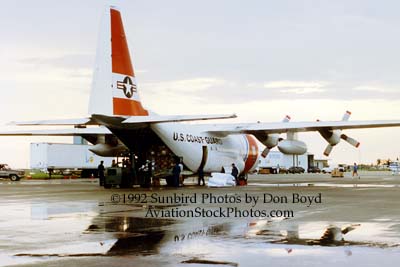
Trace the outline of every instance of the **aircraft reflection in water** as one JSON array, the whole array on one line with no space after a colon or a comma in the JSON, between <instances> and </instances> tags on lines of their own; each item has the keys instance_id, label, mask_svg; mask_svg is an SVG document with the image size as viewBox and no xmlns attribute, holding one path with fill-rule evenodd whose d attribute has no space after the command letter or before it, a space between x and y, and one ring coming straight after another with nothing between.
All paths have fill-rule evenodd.
<instances>
[{"instance_id":1,"label":"aircraft reflection in water","mask_svg":"<svg viewBox=\"0 0 400 267\"><path fill-rule=\"evenodd\" d=\"M362 231L362 226L359 224L350 224L342 227L330 225L324 229L322 221L321 226L322 236L315 238L302 238L299 233L299 229L302 225L290 222L286 220L273 221L269 220L257 220L253 222L226 223L196 228L193 223L170 220L128 217L99 217L93 219L93 224L88 227L86 233L93 233L108 232L113 234L118 240L107 253L107 255L115 255L135 253L146 254L155 254L159 252L161 247L173 247L174 243L179 243L199 239L207 239L211 242L221 242L235 240L245 240L250 243L252 240L257 243L264 241L268 243L275 244L314 246L351 246L394 247L399 246L388 244L345 240L344 236L353 230Z\"/></svg>"},{"instance_id":2,"label":"aircraft reflection in water","mask_svg":"<svg viewBox=\"0 0 400 267\"><path fill-rule=\"evenodd\" d=\"M301 246L357 246L387 248L400 246L397 244L392 244L381 242L355 241L344 239L344 235L352 231L367 231L371 235L368 226L364 228L359 224L352 224L342 227L331 225L326 227L327 223L323 222L315 223L310 227L309 223L295 223L290 219L273 221L263 219L250 222L242 221L208 225L195 221L187 221L119 216L110 216L102 214L94 218L83 234L90 235L89 239L94 238L98 241L82 242L78 247L72 246L59 247L55 250L43 251L32 253L19 253L14 256L43 257L77 257L133 255L159 255L170 256L179 252L186 261L203 263L205 261L212 265L211 261L201 260L197 257L212 257L213 255L226 254L227 248L233 246L239 249L256 250L267 245L266 249L282 249L290 253ZM227 262L228 266L236 263ZM371 226L376 228L376 224Z\"/></svg>"}]
</instances>

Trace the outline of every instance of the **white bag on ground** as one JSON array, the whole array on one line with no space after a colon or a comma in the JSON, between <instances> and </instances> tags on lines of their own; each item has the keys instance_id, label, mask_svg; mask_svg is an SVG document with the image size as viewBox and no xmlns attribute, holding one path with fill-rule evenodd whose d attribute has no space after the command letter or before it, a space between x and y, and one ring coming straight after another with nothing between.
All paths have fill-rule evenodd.
<instances>
[{"instance_id":1,"label":"white bag on ground","mask_svg":"<svg viewBox=\"0 0 400 267\"><path fill-rule=\"evenodd\" d=\"M235 178L231 175L226 173L211 173L211 177L208 180L208 186L211 187L219 187L232 186L236 186L236 182Z\"/></svg>"}]
</instances>

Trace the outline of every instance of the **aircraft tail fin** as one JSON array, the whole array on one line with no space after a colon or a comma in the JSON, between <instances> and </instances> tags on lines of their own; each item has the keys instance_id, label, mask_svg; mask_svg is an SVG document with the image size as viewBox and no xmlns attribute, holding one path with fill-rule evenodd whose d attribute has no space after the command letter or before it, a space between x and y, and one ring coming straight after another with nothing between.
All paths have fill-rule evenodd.
<instances>
[{"instance_id":1,"label":"aircraft tail fin","mask_svg":"<svg viewBox=\"0 0 400 267\"><path fill-rule=\"evenodd\" d=\"M143 108L138 92L133 65L132 64L129 50L120 11L116 7L110 6L106 11L102 18L97 50L95 67L89 104L89 115L98 114L110 116L146 116L149 114L147 110Z\"/></svg>"}]
</instances>

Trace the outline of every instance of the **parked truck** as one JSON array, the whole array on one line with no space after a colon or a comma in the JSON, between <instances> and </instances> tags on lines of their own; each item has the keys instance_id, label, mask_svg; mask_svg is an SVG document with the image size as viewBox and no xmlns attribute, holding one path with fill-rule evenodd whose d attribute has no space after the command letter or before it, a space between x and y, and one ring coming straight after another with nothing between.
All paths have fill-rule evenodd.
<instances>
[{"instance_id":1,"label":"parked truck","mask_svg":"<svg viewBox=\"0 0 400 267\"><path fill-rule=\"evenodd\" d=\"M97 167L101 161L104 161L104 167L110 167L112 163L113 157L104 157L98 156L89 150L90 145L53 143L31 143L30 150L30 169L39 169L45 171L57 171L63 172L75 170L82 171L81 176L84 177L97 176Z\"/></svg>"},{"instance_id":2,"label":"parked truck","mask_svg":"<svg viewBox=\"0 0 400 267\"><path fill-rule=\"evenodd\" d=\"M6 164L0 164L0 178L8 178L12 181L17 181L19 180L25 176L25 171L23 170L16 170L12 169Z\"/></svg>"}]
</instances>

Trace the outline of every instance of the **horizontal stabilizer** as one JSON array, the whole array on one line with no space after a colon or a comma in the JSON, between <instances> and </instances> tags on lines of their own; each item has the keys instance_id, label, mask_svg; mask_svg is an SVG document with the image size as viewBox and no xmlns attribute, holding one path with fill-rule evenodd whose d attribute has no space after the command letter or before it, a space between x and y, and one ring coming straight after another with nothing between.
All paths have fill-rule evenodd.
<instances>
[{"instance_id":1,"label":"horizontal stabilizer","mask_svg":"<svg viewBox=\"0 0 400 267\"><path fill-rule=\"evenodd\" d=\"M103 127L95 127L91 128L72 128L68 129L36 130L30 130L8 131L0 131L0 136L74 136L93 135L97 135L112 134L107 128Z\"/></svg>"},{"instance_id":2,"label":"horizontal stabilizer","mask_svg":"<svg viewBox=\"0 0 400 267\"><path fill-rule=\"evenodd\" d=\"M223 115L177 115L161 116L157 115L143 116L134 116L130 117L122 122L123 123L129 124L140 123L152 123L173 122L193 121L206 120L220 119L224 119L237 118L236 114L225 115L221 114Z\"/></svg>"},{"instance_id":3,"label":"horizontal stabilizer","mask_svg":"<svg viewBox=\"0 0 400 267\"><path fill-rule=\"evenodd\" d=\"M9 125L27 126L31 126L46 125L52 126L73 125L99 125L93 121L89 118L79 118L77 119L68 119L48 120L27 121L14 122L10 122Z\"/></svg>"}]
</instances>

